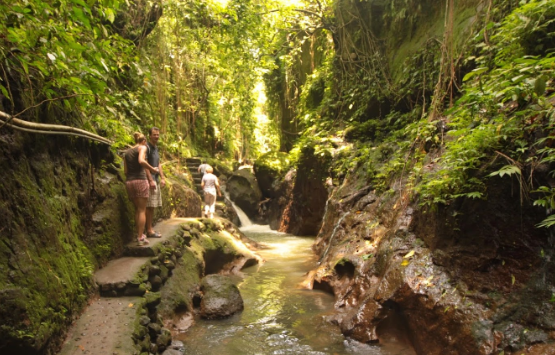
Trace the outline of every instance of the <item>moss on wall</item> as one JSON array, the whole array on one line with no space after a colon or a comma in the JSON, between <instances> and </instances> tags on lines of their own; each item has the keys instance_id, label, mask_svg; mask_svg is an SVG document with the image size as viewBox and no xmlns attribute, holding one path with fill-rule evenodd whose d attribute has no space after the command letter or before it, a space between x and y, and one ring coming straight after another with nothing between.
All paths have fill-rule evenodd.
<instances>
[{"instance_id":1,"label":"moss on wall","mask_svg":"<svg viewBox=\"0 0 555 355\"><path fill-rule=\"evenodd\" d=\"M129 236L131 210L119 177L97 168L102 166L101 160L92 161L90 151L100 149L83 141L66 138L55 139L25 135L3 135L0 139L4 141L0 146L0 178L3 182L0 187L0 278L0 329L3 335L0 341L0 352L26 354L52 353L74 316L81 310L93 287L92 272L119 251ZM106 149L102 154L110 158L111 153Z\"/></svg>"},{"instance_id":2,"label":"moss on wall","mask_svg":"<svg viewBox=\"0 0 555 355\"><path fill-rule=\"evenodd\" d=\"M161 291L163 301L158 308L159 313L163 316L167 316L180 311L192 311L193 307L192 300L194 295L198 288L203 270L203 262L200 254L195 253L192 249L186 247L180 262L173 272L172 276Z\"/></svg>"}]
</instances>

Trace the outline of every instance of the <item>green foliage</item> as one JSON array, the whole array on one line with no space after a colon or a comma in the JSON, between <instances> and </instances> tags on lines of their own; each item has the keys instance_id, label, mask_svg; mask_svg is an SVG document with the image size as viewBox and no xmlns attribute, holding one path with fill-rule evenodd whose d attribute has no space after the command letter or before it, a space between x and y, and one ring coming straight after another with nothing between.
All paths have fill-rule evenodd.
<instances>
[{"instance_id":1,"label":"green foliage","mask_svg":"<svg viewBox=\"0 0 555 355\"><path fill-rule=\"evenodd\" d=\"M264 111L259 102L260 92L257 88L261 80L261 73L265 68L274 66L266 55L270 41L271 29L275 17L269 12L270 3L230 1L224 7L219 1L170 1L165 3L164 15L158 26L147 40L145 49L141 58L140 66L144 72L150 73L150 77L140 96L146 101L151 123L161 127L167 141L173 142L165 147L172 153L188 155L192 153L210 155L217 154L221 157L244 156L255 156L277 144L271 136L276 134L272 123L265 120Z\"/></svg>"},{"instance_id":2,"label":"green foliage","mask_svg":"<svg viewBox=\"0 0 555 355\"><path fill-rule=\"evenodd\" d=\"M437 167L423 175L417 189L424 203L447 203L454 198L461 197L482 198L486 196L484 181L489 177L517 177L524 193L528 188L524 178L525 169L532 178L536 164L550 164L550 147L545 144L546 138L539 139L537 132L550 136L553 128L554 108L549 102L548 93L553 91L552 82L547 79L555 68L555 57L551 54L530 56L531 52L537 52L538 46L533 50L521 40L529 30L544 32L552 25L555 18L555 4L545 1L533 1L515 10L494 33L489 44L479 43L483 55L475 59L482 65L467 74L463 79L467 83L465 92L446 118L448 130L445 141L441 146L442 154L436 161ZM536 200L535 205L543 206L550 209L550 197L551 189L541 185L534 193L546 196ZM499 155L509 162L486 175L484 169L490 169L488 163L493 163ZM548 218L538 226L553 225ZM537 40L543 44L543 36L538 36ZM492 68L486 66L495 63ZM531 179L527 184L534 184Z\"/></svg>"},{"instance_id":3,"label":"green foliage","mask_svg":"<svg viewBox=\"0 0 555 355\"><path fill-rule=\"evenodd\" d=\"M285 153L281 152L274 152L269 152L262 155L254 162L254 167L257 171L261 170L265 170L276 174L276 176L280 177L288 171L290 167L289 155Z\"/></svg>"},{"instance_id":4,"label":"green foliage","mask_svg":"<svg viewBox=\"0 0 555 355\"><path fill-rule=\"evenodd\" d=\"M119 9L119 1L106 0L89 3L81 1L59 1L53 4L36 0L34 1L13 1L9 3L0 4L0 33L6 34L0 41L0 55L2 66L0 73L0 92L10 100L12 107L6 108L11 112L39 104L42 100L53 100L50 105L62 110L71 110L79 112L85 117L89 116L89 108L97 104L108 107L112 106L117 101L108 88L125 72L126 65L130 61L132 47L129 42L111 31L109 24L114 21L114 15ZM29 86L29 90L22 90L24 86ZM22 102L24 106L16 105L16 102Z\"/></svg>"},{"instance_id":5,"label":"green foliage","mask_svg":"<svg viewBox=\"0 0 555 355\"><path fill-rule=\"evenodd\" d=\"M389 4L389 9L383 15L386 24L390 23L392 28L393 29L399 31L407 28L410 34L415 23L422 12L422 5L419 1L411 0L392 0Z\"/></svg>"},{"instance_id":6,"label":"green foliage","mask_svg":"<svg viewBox=\"0 0 555 355\"><path fill-rule=\"evenodd\" d=\"M339 134L354 144L352 150L337 153L337 145L330 148L335 157L331 175L340 178L349 173L363 174L378 190L386 191L395 180L410 189L423 205L448 204L456 198L486 199L488 179L516 179L520 187L522 202L531 195L538 205L552 211L552 189L546 183L555 173L550 172L548 177L535 171L539 165L552 171L555 153L552 146L555 111L551 103L555 90L552 74L555 68L555 2L538 0L522 2L493 2L490 10L479 19L486 21L470 43L465 60L452 58L453 71L462 62L468 72L462 75L462 94L445 112L441 112L445 100L455 93L456 76L445 71L445 51L454 44L431 39L405 60L403 73L397 85L390 79L381 50L372 38L370 29L358 24L362 17L353 13L345 14L352 4L341 3L336 55L332 65L309 80L302 98L306 128L299 146L315 141L319 144ZM401 21L408 15L402 11L418 5L411 1L392 1L389 5L396 10L387 14L386 24L402 27ZM548 217L540 226L553 226L554 217ZM380 110L390 105L395 107L384 114ZM443 41L454 41L446 35Z\"/></svg>"},{"instance_id":7,"label":"green foliage","mask_svg":"<svg viewBox=\"0 0 555 355\"><path fill-rule=\"evenodd\" d=\"M503 177L504 175L511 176L515 174L522 175L521 170L520 168L514 165L504 165L500 170L492 172L489 176L496 176Z\"/></svg>"},{"instance_id":8,"label":"green foliage","mask_svg":"<svg viewBox=\"0 0 555 355\"><path fill-rule=\"evenodd\" d=\"M552 51L555 46L555 5L552 1L546 0L535 0L523 5L506 18L499 30L491 39L496 42L492 50L497 51L495 61L497 65L503 65L515 58L521 57L527 55L544 55Z\"/></svg>"}]
</instances>

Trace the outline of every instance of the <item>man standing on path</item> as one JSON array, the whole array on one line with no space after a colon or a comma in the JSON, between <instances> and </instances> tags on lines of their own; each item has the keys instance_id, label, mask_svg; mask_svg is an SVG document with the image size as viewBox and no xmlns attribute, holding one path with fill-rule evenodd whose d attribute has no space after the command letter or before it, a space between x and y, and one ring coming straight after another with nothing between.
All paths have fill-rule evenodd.
<instances>
[{"instance_id":1,"label":"man standing on path","mask_svg":"<svg viewBox=\"0 0 555 355\"><path fill-rule=\"evenodd\" d=\"M161 234L153 229L152 222L153 224L154 208L162 206L161 188L165 187L165 178L161 168L159 152L157 145L160 135L160 130L156 127L152 127L149 132L149 141L147 144L147 160L150 165L154 167L158 167L159 173L151 173L147 170L147 177L149 182L150 192L146 210L146 234L148 238L160 238Z\"/></svg>"},{"instance_id":2,"label":"man standing on path","mask_svg":"<svg viewBox=\"0 0 555 355\"><path fill-rule=\"evenodd\" d=\"M204 160L202 160L201 163L198 168L198 172L202 174L203 176L206 172L206 170L210 165L204 162Z\"/></svg>"}]
</instances>

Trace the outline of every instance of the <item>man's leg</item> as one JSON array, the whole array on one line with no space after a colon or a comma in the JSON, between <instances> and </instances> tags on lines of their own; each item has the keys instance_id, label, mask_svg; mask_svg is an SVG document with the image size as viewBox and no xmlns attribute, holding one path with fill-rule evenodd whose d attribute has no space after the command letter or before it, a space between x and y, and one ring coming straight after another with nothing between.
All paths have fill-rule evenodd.
<instances>
[{"instance_id":1,"label":"man's leg","mask_svg":"<svg viewBox=\"0 0 555 355\"><path fill-rule=\"evenodd\" d=\"M153 227L154 213L156 207L160 207L162 203L161 198L161 193L159 185L157 181L155 189L150 189L149 199L148 200L145 216L146 214L146 220L145 227L147 236L152 237L155 233Z\"/></svg>"},{"instance_id":2,"label":"man's leg","mask_svg":"<svg viewBox=\"0 0 555 355\"><path fill-rule=\"evenodd\" d=\"M146 234L149 235L153 234L154 232L152 225L154 213L154 207L148 207L147 206L145 216L146 214L146 222L145 224Z\"/></svg>"}]
</instances>

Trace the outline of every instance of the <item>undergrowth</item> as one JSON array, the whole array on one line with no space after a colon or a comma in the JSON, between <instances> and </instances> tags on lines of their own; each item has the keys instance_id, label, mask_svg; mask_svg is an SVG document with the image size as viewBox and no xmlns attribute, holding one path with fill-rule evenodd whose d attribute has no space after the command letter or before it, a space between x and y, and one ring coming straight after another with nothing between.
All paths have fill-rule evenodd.
<instances>
[{"instance_id":1,"label":"undergrowth","mask_svg":"<svg viewBox=\"0 0 555 355\"><path fill-rule=\"evenodd\" d=\"M341 178L350 172L362 173L379 190L389 190L395 181L399 181L409 188L414 200L423 205L433 207L439 204L448 204L458 198L486 199L488 195L487 186L490 179L517 179L522 204L532 199L534 205L543 206L549 215L555 207L555 131L555 82L553 75L555 68L555 2L544 0L531 1L521 1L520 6L509 6L510 13L504 18L494 11L486 17L482 28L469 43L460 62L466 73L462 78L451 77L452 83L441 82L443 93L439 93L447 102L446 90L457 85L456 80L463 79L459 94L446 109L437 110L430 95L438 73L431 67L424 66L418 74L408 76L403 82L405 86L397 92L401 97L389 95L389 102L396 104L389 113L373 116L368 114L368 103L374 97L385 102L384 96L391 87L384 88L379 95L362 81L339 94L332 92L339 89L328 83L328 98L323 101L320 117L325 123L319 123L320 130L307 129L304 139L312 141L319 149L342 150L336 154L330 175ZM411 59L412 64L430 60L437 64L439 59L423 50ZM555 214L538 223L539 227L555 226ZM332 137L341 137L351 144L352 149L344 149L345 142L339 144ZM427 82L418 82L428 72ZM341 101L327 106L334 98ZM403 112L403 101L410 108ZM318 110L312 110L310 117L315 117ZM438 95L437 85L432 95Z\"/></svg>"}]
</instances>

